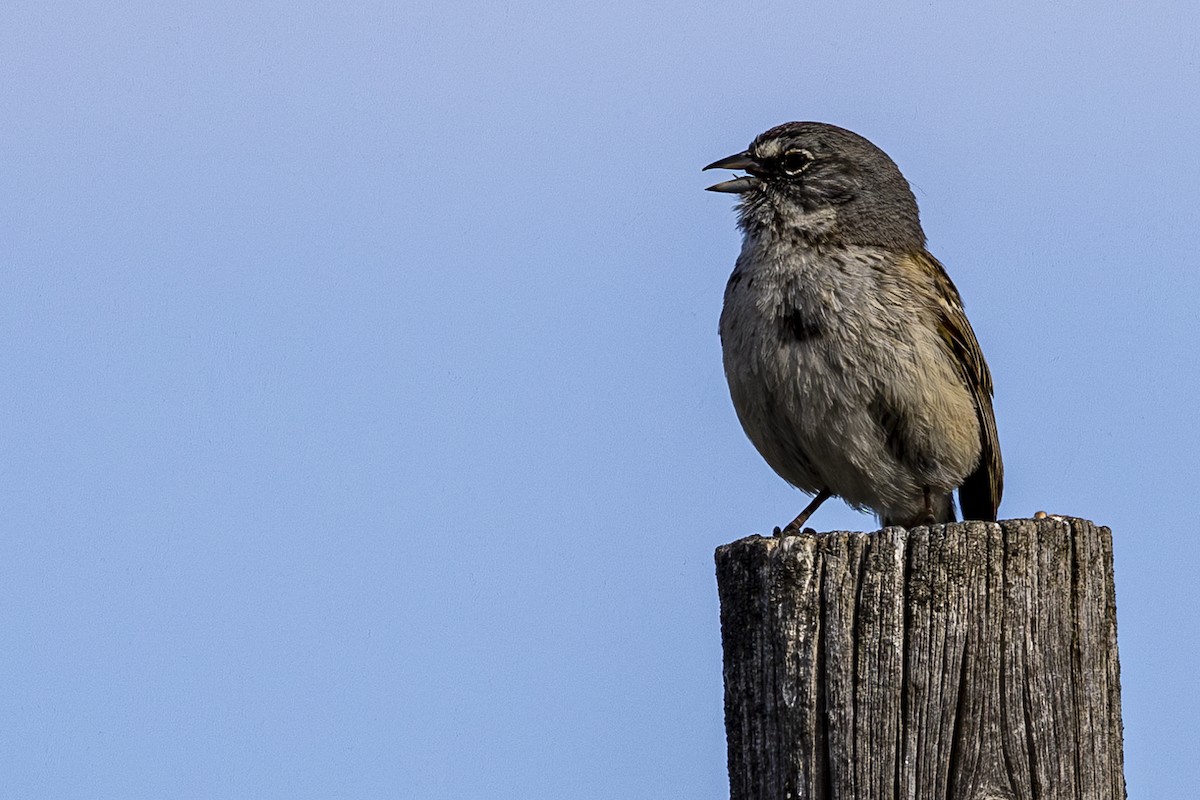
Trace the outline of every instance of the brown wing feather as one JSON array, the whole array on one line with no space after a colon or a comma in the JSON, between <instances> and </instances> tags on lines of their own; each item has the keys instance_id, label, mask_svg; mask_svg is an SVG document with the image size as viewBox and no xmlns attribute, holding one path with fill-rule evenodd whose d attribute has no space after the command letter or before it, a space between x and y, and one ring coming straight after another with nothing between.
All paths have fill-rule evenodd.
<instances>
[{"instance_id":1,"label":"brown wing feather","mask_svg":"<svg viewBox=\"0 0 1200 800\"><path fill-rule=\"evenodd\" d=\"M978 413L981 431L981 462L958 489L963 519L995 521L1003 490L1003 467L992 401L993 393L992 378L978 341L966 316L959 293L941 264L929 253L923 251L910 256L915 260L923 262L926 267L922 272L934 276L937 294L941 306L938 321L939 334L972 396Z\"/></svg>"}]
</instances>

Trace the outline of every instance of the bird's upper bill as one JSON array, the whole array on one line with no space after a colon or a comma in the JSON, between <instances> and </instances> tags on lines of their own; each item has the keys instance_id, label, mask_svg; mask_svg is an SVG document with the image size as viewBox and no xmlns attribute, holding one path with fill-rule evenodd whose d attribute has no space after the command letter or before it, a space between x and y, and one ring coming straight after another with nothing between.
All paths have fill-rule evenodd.
<instances>
[{"instance_id":1,"label":"bird's upper bill","mask_svg":"<svg viewBox=\"0 0 1200 800\"><path fill-rule=\"evenodd\" d=\"M717 169L744 170L752 174L738 177L707 187L707 191L739 194L751 191L761 185L761 181L755 174L762 167L750 154L748 150L737 154L720 159L706 166L703 170Z\"/></svg>"}]
</instances>

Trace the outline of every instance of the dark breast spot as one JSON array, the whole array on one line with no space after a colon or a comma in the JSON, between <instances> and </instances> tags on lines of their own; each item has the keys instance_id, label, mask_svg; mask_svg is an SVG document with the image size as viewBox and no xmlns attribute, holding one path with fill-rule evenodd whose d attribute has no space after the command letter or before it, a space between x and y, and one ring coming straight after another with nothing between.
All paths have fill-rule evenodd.
<instances>
[{"instance_id":1,"label":"dark breast spot","mask_svg":"<svg viewBox=\"0 0 1200 800\"><path fill-rule=\"evenodd\" d=\"M783 336L798 342L808 341L820 337L823 333L820 323L816 320L806 316L801 310L794 309L785 309L780 319Z\"/></svg>"}]
</instances>

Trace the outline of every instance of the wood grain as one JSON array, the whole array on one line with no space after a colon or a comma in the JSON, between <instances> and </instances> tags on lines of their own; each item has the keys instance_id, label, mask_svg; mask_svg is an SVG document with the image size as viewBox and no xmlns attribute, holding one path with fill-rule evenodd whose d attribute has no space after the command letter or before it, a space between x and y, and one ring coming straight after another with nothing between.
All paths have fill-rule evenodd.
<instances>
[{"instance_id":1,"label":"wood grain","mask_svg":"<svg viewBox=\"0 0 1200 800\"><path fill-rule=\"evenodd\" d=\"M1123 800L1125 795L1111 531L1082 519L1051 518L965 523L867 532L808 533L780 538L750 537L719 548L716 555L725 659L725 706L732 800L880 800L887 798L954 800Z\"/></svg>"}]
</instances>

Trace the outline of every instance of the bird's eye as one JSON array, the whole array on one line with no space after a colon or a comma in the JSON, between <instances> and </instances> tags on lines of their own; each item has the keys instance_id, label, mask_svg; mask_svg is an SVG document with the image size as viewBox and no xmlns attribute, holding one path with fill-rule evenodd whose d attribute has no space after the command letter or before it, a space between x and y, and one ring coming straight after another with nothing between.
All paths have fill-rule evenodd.
<instances>
[{"instance_id":1,"label":"bird's eye","mask_svg":"<svg viewBox=\"0 0 1200 800\"><path fill-rule=\"evenodd\" d=\"M803 171L813 160L813 156L809 151L801 149L793 149L786 152L782 157L780 164L783 172L789 175L796 175Z\"/></svg>"}]
</instances>

